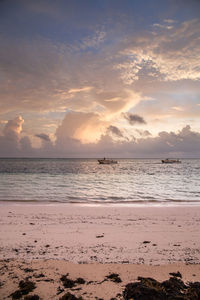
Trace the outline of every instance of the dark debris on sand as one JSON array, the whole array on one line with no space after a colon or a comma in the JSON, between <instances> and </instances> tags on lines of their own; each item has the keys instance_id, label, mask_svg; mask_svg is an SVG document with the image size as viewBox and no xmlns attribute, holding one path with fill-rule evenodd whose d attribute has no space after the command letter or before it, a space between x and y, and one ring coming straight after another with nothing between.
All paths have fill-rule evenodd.
<instances>
[{"instance_id":1,"label":"dark debris on sand","mask_svg":"<svg viewBox=\"0 0 200 300\"><path fill-rule=\"evenodd\" d=\"M119 278L119 274L115 273L113 273L107 276L106 277L106 278L111 280L112 281L116 283L121 283L122 281L120 277Z\"/></svg>"},{"instance_id":2,"label":"dark debris on sand","mask_svg":"<svg viewBox=\"0 0 200 300\"><path fill-rule=\"evenodd\" d=\"M75 280L69 279L68 276L70 274L66 273L68 274L64 275L59 279L62 281L64 287L67 288L72 288L76 286L78 284L84 284L87 282L82 278L78 278Z\"/></svg>"},{"instance_id":3,"label":"dark debris on sand","mask_svg":"<svg viewBox=\"0 0 200 300\"><path fill-rule=\"evenodd\" d=\"M168 274L175 277L183 278L182 277L182 276L180 272L179 271L177 272L172 272Z\"/></svg>"},{"instance_id":4,"label":"dark debris on sand","mask_svg":"<svg viewBox=\"0 0 200 300\"><path fill-rule=\"evenodd\" d=\"M75 282L77 283L75 284L85 284L86 282L83 278L79 277L80 278L77 278Z\"/></svg>"},{"instance_id":5,"label":"dark debris on sand","mask_svg":"<svg viewBox=\"0 0 200 300\"><path fill-rule=\"evenodd\" d=\"M68 292L60 298L58 299L61 300L83 300L83 298L81 297L77 297L69 292Z\"/></svg>"},{"instance_id":6,"label":"dark debris on sand","mask_svg":"<svg viewBox=\"0 0 200 300\"><path fill-rule=\"evenodd\" d=\"M34 270L30 268L26 268L25 267L24 272L28 273L29 272L33 272Z\"/></svg>"},{"instance_id":7,"label":"dark debris on sand","mask_svg":"<svg viewBox=\"0 0 200 300\"><path fill-rule=\"evenodd\" d=\"M138 282L130 283L125 286L125 290L123 292L123 296L125 300L132 300L130 299L139 300L200 300L200 282L196 282L192 283L192 282L185 284L182 280L178 278L174 274L174 276L165 281L161 282L161 283L152 278L138 277ZM178 272L179 277L182 275Z\"/></svg>"},{"instance_id":8,"label":"dark debris on sand","mask_svg":"<svg viewBox=\"0 0 200 300\"><path fill-rule=\"evenodd\" d=\"M24 297L24 300L38 300L41 298L37 295L28 295Z\"/></svg>"},{"instance_id":9,"label":"dark debris on sand","mask_svg":"<svg viewBox=\"0 0 200 300\"><path fill-rule=\"evenodd\" d=\"M42 278L46 276L42 273L38 273L40 274L34 274L32 275L36 278Z\"/></svg>"},{"instance_id":10,"label":"dark debris on sand","mask_svg":"<svg viewBox=\"0 0 200 300\"><path fill-rule=\"evenodd\" d=\"M68 274L67 275L63 275L60 279L62 282L64 287L67 288L73 288L76 284L74 280L67 278Z\"/></svg>"},{"instance_id":11,"label":"dark debris on sand","mask_svg":"<svg viewBox=\"0 0 200 300\"><path fill-rule=\"evenodd\" d=\"M26 295L34 290L36 287L34 282L27 280L23 281L22 279L19 283L19 289L12 293L11 295L12 299L19 299L24 295Z\"/></svg>"}]
</instances>

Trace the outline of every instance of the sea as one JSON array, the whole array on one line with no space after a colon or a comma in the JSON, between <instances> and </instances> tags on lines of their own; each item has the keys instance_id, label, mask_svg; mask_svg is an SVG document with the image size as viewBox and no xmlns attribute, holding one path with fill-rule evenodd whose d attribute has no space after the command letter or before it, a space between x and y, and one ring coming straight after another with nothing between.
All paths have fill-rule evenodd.
<instances>
[{"instance_id":1,"label":"sea","mask_svg":"<svg viewBox=\"0 0 200 300\"><path fill-rule=\"evenodd\" d=\"M178 164L162 164L161 159L118 159L118 164L108 165L100 165L96 159L62 159L14 158L10 159L0 158L0 203L11 202L20 203L24 202L45 203L49 204L58 203L67 203L95 205L105 205L109 204L118 205L189 205L200 205L200 159L182 159L182 163Z\"/></svg>"}]
</instances>

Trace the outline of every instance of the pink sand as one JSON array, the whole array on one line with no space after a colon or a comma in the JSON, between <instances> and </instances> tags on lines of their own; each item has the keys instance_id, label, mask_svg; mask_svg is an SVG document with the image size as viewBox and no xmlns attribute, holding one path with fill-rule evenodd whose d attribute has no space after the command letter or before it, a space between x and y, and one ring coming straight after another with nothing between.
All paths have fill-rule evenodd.
<instances>
[{"instance_id":1,"label":"pink sand","mask_svg":"<svg viewBox=\"0 0 200 300\"><path fill-rule=\"evenodd\" d=\"M162 264L179 262L192 263L199 263L200 255L200 206L162 207L106 206L56 205L12 204L1 204L0 209L0 240L1 244L0 249L0 259L11 258L15 258L32 259L36 258L45 259L53 258L64 259L71 262L78 263L88 263L92 262L107 263L117 263Z\"/></svg>"}]
</instances>

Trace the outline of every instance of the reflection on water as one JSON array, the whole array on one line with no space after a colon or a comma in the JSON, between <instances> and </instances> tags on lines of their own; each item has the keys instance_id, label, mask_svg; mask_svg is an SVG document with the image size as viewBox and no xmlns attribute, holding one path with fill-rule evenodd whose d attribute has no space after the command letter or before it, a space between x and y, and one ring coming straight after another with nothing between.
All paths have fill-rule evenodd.
<instances>
[{"instance_id":1,"label":"reflection on water","mask_svg":"<svg viewBox=\"0 0 200 300\"><path fill-rule=\"evenodd\" d=\"M109 202L114 203L126 202L141 203L145 203L174 202L178 203L193 202L200 202L200 187L199 183L200 175L200 160L182 160L182 164L162 164L159 159L120 159L118 164L110 165L99 165L95 159L0 159L0 200L7 201L45 201L66 202L105 203Z\"/></svg>"}]
</instances>

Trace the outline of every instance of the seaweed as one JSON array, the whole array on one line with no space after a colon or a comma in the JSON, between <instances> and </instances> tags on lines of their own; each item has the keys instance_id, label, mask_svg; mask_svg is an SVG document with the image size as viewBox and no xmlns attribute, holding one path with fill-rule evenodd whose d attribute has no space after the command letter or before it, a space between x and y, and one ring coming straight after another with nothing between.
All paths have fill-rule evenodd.
<instances>
[{"instance_id":1,"label":"seaweed","mask_svg":"<svg viewBox=\"0 0 200 300\"><path fill-rule=\"evenodd\" d=\"M35 288L36 287L34 282L27 280L23 281L22 279L19 283L19 287L21 292L22 292L23 295L25 295L34 290Z\"/></svg>"},{"instance_id":2,"label":"seaweed","mask_svg":"<svg viewBox=\"0 0 200 300\"><path fill-rule=\"evenodd\" d=\"M10 295L12 298L13 299L19 299L24 295L26 295L34 290L36 286L35 287L35 283L28 280L23 281L22 279L19 283L19 289L14 292Z\"/></svg>"},{"instance_id":3,"label":"seaweed","mask_svg":"<svg viewBox=\"0 0 200 300\"><path fill-rule=\"evenodd\" d=\"M80 278L80 277L75 280L69 279L68 276L70 274L66 273L68 274L62 276L60 279L62 282L64 287L67 288L73 288L73 287L77 285L75 284L84 284L87 282L82 278Z\"/></svg>"},{"instance_id":4,"label":"seaweed","mask_svg":"<svg viewBox=\"0 0 200 300\"><path fill-rule=\"evenodd\" d=\"M119 274L115 273L113 273L107 276L106 277L106 278L111 280L112 281L116 283L118 283L122 282L121 277L120 279Z\"/></svg>"},{"instance_id":5,"label":"seaweed","mask_svg":"<svg viewBox=\"0 0 200 300\"><path fill-rule=\"evenodd\" d=\"M28 295L24 297L24 300L38 300L41 298L37 295Z\"/></svg>"},{"instance_id":6,"label":"seaweed","mask_svg":"<svg viewBox=\"0 0 200 300\"><path fill-rule=\"evenodd\" d=\"M83 298L82 297L78 297L78 298L74 295L69 292L68 292L60 298L58 299L61 300L83 300Z\"/></svg>"},{"instance_id":7,"label":"seaweed","mask_svg":"<svg viewBox=\"0 0 200 300\"><path fill-rule=\"evenodd\" d=\"M179 271L177 272L172 272L168 274L175 277L183 278L182 277L182 276L180 272Z\"/></svg>"},{"instance_id":8,"label":"seaweed","mask_svg":"<svg viewBox=\"0 0 200 300\"><path fill-rule=\"evenodd\" d=\"M125 290L123 292L123 296L125 300L133 299L136 300L200 300L200 282L190 282L186 284L180 279L176 276L181 277L180 271L174 274L176 275L170 274L174 276L169 279L159 283L156 279L150 278L138 277L138 282L129 283L125 286Z\"/></svg>"},{"instance_id":9,"label":"seaweed","mask_svg":"<svg viewBox=\"0 0 200 300\"><path fill-rule=\"evenodd\" d=\"M64 287L67 288L73 288L76 284L76 282L74 280L67 278L68 274L64 275L59 279L62 281Z\"/></svg>"},{"instance_id":10,"label":"seaweed","mask_svg":"<svg viewBox=\"0 0 200 300\"><path fill-rule=\"evenodd\" d=\"M77 278L75 282L78 284L85 284L86 282L83 278L79 277L80 278Z\"/></svg>"}]
</instances>

